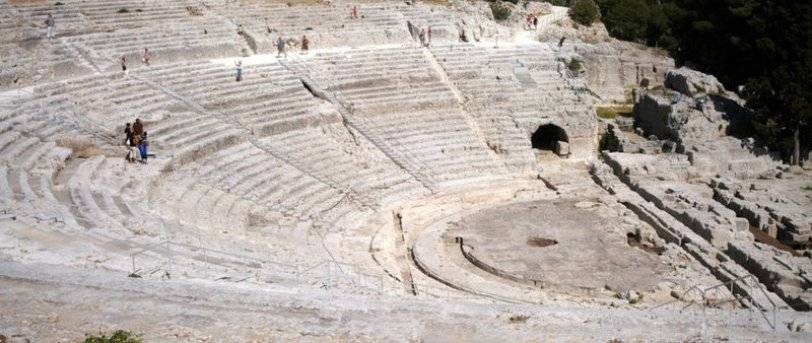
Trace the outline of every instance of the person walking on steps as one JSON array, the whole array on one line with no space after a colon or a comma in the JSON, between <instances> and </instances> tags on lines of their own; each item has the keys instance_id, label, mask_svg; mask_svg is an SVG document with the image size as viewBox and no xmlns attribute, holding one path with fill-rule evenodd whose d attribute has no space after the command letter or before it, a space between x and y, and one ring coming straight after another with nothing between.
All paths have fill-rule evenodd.
<instances>
[{"instance_id":1,"label":"person walking on steps","mask_svg":"<svg viewBox=\"0 0 812 343\"><path fill-rule=\"evenodd\" d=\"M236 82L238 82L242 81L242 74L243 72L242 63L241 61L237 61L235 62L236 72Z\"/></svg>"},{"instance_id":2,"label":"person walking on steps","mask_svg":"<svg viewBox=\"0 0 812 343\"><path fill-rule=\"evenodd\" d=\"M122 70L125 75L128 75L128 72L126 63L126 58L127 57L123 56L120 58L120 62L121 68Z\"/></svg>"},{"instance_id":3,"label":"person walking on steps","mask_svg":"<svg viewBox=\"0 0 812 343\"><path fill-rule=\"evenodd\" d=\"M432 38L432 29L430 25L427 29L427 46L431 44Z\"/></svg>"},{"instance_id":4,"label":"person walking on steps","mask_svg":"<svg viewBox=\"0 0 812 343\"><path fill-rule=\"evenodd\" d=\"M55 30L55 20L52 14L48 14L47 19L46 17L45 23L47 27L47 37L49 40L54 38Z\"/></svg>"},{"instance_id":5,"label":"person walking on steps","mask_svg":"<svg viewBox=\"0 0 812 343\"><path fill-rule=\"evenodd\" d=\"M285 47L286 44L282 37L278 37L276 45L278 50L277 58L284 54L286 58L288 57L286 52Z\"/></svg>"},{"instance_id":6,"label":"person walking on steps","mask_svg":"<svg viewBox=\"0 0 812 343\"><path fill-rule=\"evenodd\" d=\"M358 19L358 10L357 5L354 5L351 12L351 18L354 19Z\"/></svg>"}]
</instances>

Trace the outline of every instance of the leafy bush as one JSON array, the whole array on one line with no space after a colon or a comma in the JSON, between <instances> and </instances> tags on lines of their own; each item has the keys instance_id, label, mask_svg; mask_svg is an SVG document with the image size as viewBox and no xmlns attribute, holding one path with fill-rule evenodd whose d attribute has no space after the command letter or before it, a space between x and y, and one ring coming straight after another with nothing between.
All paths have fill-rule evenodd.
<instances>
[{"instance_id":1,"label":"leafy bush","mask_svg":"<svg viewBox=\"0 0 812 343\"><path fill-rule=\"evenodd\" d=\"M580 72L583 66L583 65L582 61L576 58L572 58L567 64L567 68L572 72L576 74Z\"/></svg>"},{"instance_id":2,"label":"leafy bush","mask_svg":"<svg viewBox=\"0 0 812 343\"><path fill-rule=\"evenodd\" d=\"M500 1L495 1L490 3L490 7L493 15L495 19L500 21L505 20L509 18L511 14L511 10Z\"/></svg>"},{"instance_id":3,"label":"leafy bush","mask_svg":"<svg viewBox=\"0 0 812 343\"><path fill-rule=\"evenodd\" d=\"M103 334L99 336L91 335L87 335L83 343L143 343L143 340L140 335L134 334L128 331L121 330L117 330L109 337Z\"/></svg>"},{"instance_id":4,"label":"leafy bush","mask_svg":"<svg viewBox=\"0 0 812 343\"><path fill-rule=\"evenodd\" d=\"M576 22L583 25L590 25L596 21L600 18L600 11L598 6L594 0L575 0L572 5L569 11L570 17Z\"/></svg>"}]
</instances>

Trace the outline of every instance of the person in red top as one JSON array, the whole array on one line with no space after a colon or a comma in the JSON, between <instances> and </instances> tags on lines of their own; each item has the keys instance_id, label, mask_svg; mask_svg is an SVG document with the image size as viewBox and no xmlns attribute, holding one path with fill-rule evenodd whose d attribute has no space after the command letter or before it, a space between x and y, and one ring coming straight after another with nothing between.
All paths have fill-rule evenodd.
<instances>
[{"instance_id":1,"label":"person in red top","mask_svg":"<svg viewBox=\"0 0 812 343\"><path fill-rule=\"evenodd\" d=\"M358 13L357 6L353 6L351 14L351 18L356 19L358 18Z\"/></svg>"}]
</instances>

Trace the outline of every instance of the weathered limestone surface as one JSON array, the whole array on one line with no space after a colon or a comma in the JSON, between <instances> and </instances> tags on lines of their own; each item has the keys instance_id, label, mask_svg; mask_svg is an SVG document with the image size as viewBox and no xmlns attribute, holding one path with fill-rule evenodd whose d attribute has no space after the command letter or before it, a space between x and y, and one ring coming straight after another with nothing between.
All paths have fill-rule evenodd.
<instances>
[{"instance_id":1,"label":"weathered limestone surface","mask_svg":"<svg viewBox=\"0 0 812 343\"><path fill-rule=\"evenodd\" d=\"M808 257L789 256L754 243L748 223L798 247L809 239L809 197L800 192L808 174L773 163L756 143L724 136L748 128L735 125L742 102L700 74L677 71L670 82L690 95L669 90L641 92L637 133L630 118L614 122L607 139L612 150L598 163L598 130L609 121L595 117L595 103L628 100L628 85L663 82L674 61L641 46L610 40L602 26L576 27L567 17L567 9L539 3L514 5L511 19L494 22L488 1L450 1L447 6L411 1L182 0L0 1L0 317L0 335L22 341L80 340L85 333L125 328L145 333L148 341L264 341L276 339L345 341L498 340L632 341L669 340L809 340L810 315L790 309L809 309ZM151 155L145 163L126 163L123 128L138 117L149 133ZM42 24L48 12L57 16L56 37L48 41ZM525 23L525 14L540 15L540 27L533 32ZM585 61L585 70L573 73L566 64L573 59ZM554 129L555 137L532 137L541 127ZM419 30L431 27L432 42L420 42ZM281 36L288 55L277 56L276 40ZM144 47L153 51L150 64L140 60ZM311 41L309 52L299 48L303 34ZM544 246L546 234L559 241L558 247ZM349 18L356 5L359 18Z\"/></svg>"},{"instance_id":2,"label":"weathered limestone surface","mask_svg":"<svg viewBox=\"0 0 812 343\"><path fill-rule=\"evenodd\" d=\"M691 97L701 94L718 94L727 92L724 87L715 77L684 67L683 67L666 72L664 86Z\"/></svg>"},{"instance_id":3,"label":"weathered limestone surface","mask_svg":"<svg viewBox=\"0 0 812 343\"><path fill-rule=\"evenodd\" d=\"M649 137L648 143L630 140L637 135L610 128L606 147L618 152L604 152L604 160L622 180L641 196L683 224L752 274L794 308L808 310L810 303L808 291L811 286L805 278L805 267L809 262L809 257L798 257L799 264L778 263L773 261L785 261L786 253L754 241L751 227L792 246L803 248L810 243L810 220L808 213L812 213L812 198L803 191L804 184L812 180L809 173L796 168L789 168L770 158L763 147L758 147L752 139L727 136L746 132L741 123L746 116L742 111L740 99L724 89L714 77L683 68L668 73L664 89L644 90L635 105L635 123L638 133ZM662 149L647 149L646 144L654 144Z\"/></svg>"}]
</instances>

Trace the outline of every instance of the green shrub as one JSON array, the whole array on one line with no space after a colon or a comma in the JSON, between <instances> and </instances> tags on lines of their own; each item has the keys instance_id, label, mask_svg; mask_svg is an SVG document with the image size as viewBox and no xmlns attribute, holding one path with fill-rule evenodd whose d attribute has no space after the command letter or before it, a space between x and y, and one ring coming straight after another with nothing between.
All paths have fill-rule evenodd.
<instances>
[{"instance_id":1,"label":"green shrub","mask_svg":"<svg viewBox=\"0 0 812 343\"><path fill-rule=\"evenodd\" d=\"M511 15L511 10L500 1L495 1L490 3L490 7L493 15L496 20L500 21L508 19Z\"/></svg>"},{"instance_id":2,"label":"green shrub","mask_svg":"<svg viewBox=\"0 0 812 343\"><path fill-rule=\"evenodd\" d=\"M578 73L582 70L583 65L582 61L576 58L572 58L567 64L568 69L572 72L574 73Z\"/></svg>"},{"instance_id":3,"label":"green shrub","mask_svg":"<svg viewBox=\"0 0 812 343\"><path fill-rule=\"evenodd\" d=\"M121 330L117 330L109 337L103 334L99 336L91 335L87 335L83 343L143 343L143 340L140 335L134 334L132 332Z\"/></svg>"},{"instance_id":4,"label":"green shrub","mask_svg":"<svg viewBox=\"0 0 812 343\"><path fill-rule=\"evenodd\" d=\"M575 0L570 8L569 13L570 17L576 22L583 25L590 25L596 21L600 18L600 11L598 6L594 0Z\"/></svg>"}]
</instances>

